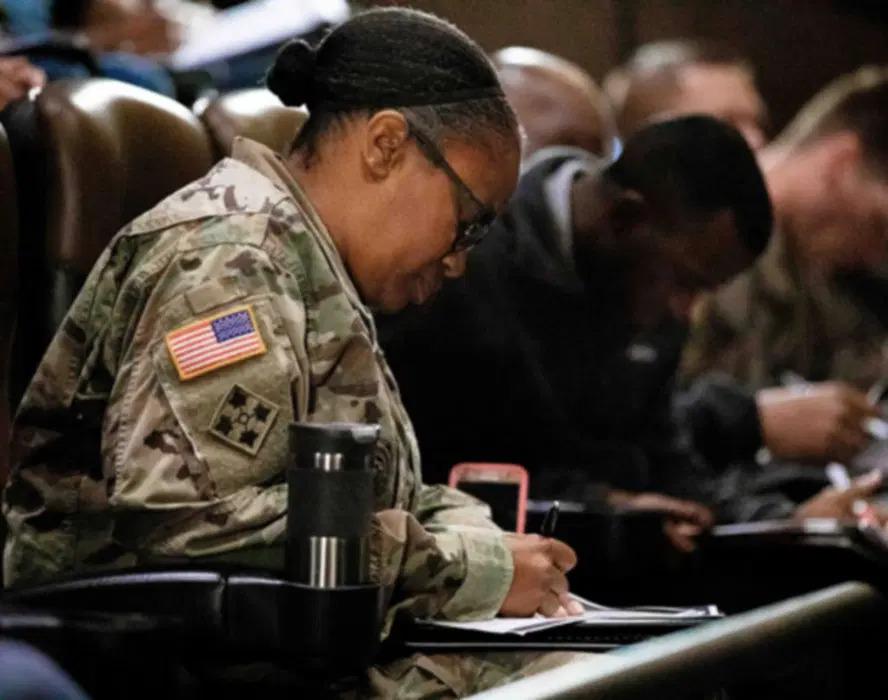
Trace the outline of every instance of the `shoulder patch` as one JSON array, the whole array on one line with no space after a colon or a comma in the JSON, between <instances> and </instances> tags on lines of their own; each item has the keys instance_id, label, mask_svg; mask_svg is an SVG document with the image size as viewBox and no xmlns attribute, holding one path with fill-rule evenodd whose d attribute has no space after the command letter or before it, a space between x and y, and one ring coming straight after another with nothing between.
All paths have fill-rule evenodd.
<instances>
[{"instance_id":1,"label":"shoulder patch","mask_svg":"<svg viewBox=\"0 0 888 700\"><path fill-rule=\"evenodd\" d=\"M181 381L187 381L215 370L267 352L266 346L259 331L251 306L247 305L228 310L219 314L185 325L166 334L165 342Z\"/></svg>"},{"instance_id":2,"label":"shoulder patch","mask_svg":"<svg viewBox=\"0 0 888 700\"><path fill-rule=\"evenodd\" d=\"M208 431L211 435L233 447L253 456L257 454L269 432L279 412L279 406L238 384L234 384L217 408Z\"/></svg>"}]
</instances>

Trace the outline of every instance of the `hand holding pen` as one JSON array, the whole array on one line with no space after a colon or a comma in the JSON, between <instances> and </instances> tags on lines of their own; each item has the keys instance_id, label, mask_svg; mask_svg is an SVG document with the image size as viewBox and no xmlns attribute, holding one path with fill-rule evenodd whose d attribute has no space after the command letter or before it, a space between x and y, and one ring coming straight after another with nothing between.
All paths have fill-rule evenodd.
<instances>
[{"instance_id":1,"label":"hand holding pen","mask_svg":"<svg viewBox=\"0 0 888 700\"><path fill-rule=\"evenodd\" d=\"M560 617L583 614L583 606L571 598L566 574L575 566L577 559L576 554L570 546L553 537L560 507L556 500L548 511L541 528L541 533L524 535L509 533L505 537L513 558L514 570L511 588L499 612L505 616L526 616L538 613L548 617Z\"/></svg>"},{"instance_id":2,"label":"hand holding pen","mask_svg":"<svg viewBox=\"0 0 888 700\"><path fill-rule=\"evenodd\" d=\"M790 377L783 380L791 383L786 386L761 390L755 396L765 445L775 459L825 463L832 461L844 462L854 457L871 442L873 437L888 436L888 426L882 418L880 410L869 401L864 393L842 382L808 383L799 378Z\"/></svg>"}]
</instances>

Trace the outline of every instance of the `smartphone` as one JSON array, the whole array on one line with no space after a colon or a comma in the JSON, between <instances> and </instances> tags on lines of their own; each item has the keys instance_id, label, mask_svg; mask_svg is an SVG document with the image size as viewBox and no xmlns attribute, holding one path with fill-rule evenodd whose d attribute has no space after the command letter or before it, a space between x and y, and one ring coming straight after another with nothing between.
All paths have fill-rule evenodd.
<instances>
[{"instance_id":1,"label":"smartphone","mask_svg":"<svg viewBox=\"0 0 888 700\"><path fill-rule=\"evenodd\" d=\"M451 468L448 484L474 496L490 506L494 522L504 530L524 534L529 482L528 474L525 468L519 465L499 463L460 463Z\"/></svg>"}]
</instances>

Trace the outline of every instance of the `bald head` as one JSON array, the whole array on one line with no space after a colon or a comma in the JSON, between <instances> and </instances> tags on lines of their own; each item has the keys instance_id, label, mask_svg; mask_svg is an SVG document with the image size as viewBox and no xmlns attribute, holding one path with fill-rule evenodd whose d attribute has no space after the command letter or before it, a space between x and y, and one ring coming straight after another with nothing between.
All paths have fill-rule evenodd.
<instances>
[{"instance_id":1,"label":"bald head","mask_svg":"<svg viewBox=\"0 0 888 700\"><path fill-rule=\"evenodd\" d=\"M607 99L589 75L577 65L552 54L526 47L509 47L496 52L492 58L497 68L502 86L526 133L525 157L546 146L575 146L605 157L612 155L616 131Z\"/></svg>"}]
</instances>

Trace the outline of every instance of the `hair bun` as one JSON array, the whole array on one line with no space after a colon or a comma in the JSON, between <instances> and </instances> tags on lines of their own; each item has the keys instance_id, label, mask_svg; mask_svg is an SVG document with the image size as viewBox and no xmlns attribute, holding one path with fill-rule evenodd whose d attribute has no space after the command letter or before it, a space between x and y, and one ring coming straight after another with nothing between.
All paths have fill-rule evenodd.
<instances>
[{"instance_id":1,"label":"hair bun","mask_svg":"<svg viewBox=\"0 0 888 700\"><path fill-rule=\"evenodd\" d=\"M316 51L305 40L293 40L282 47L266 77L266 86L287 106L300 106L310 102L314 91L315 81Z\"/></svg>"}]
</instances>

